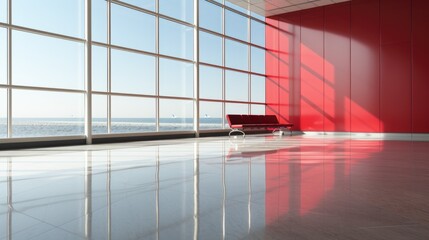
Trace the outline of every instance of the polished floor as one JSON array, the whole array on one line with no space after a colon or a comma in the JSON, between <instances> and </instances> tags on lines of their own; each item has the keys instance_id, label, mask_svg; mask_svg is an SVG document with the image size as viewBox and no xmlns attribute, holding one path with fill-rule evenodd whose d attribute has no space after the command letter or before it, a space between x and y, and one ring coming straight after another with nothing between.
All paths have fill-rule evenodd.
<instances>
[{"instance_id":1,"label":"polished floor","mask_svg":"<svg viewBox=\"0 0 429 240\"><path fill-rule=\"evenodd\" d=\"M155 141L10 151L0 151L0 239L169 239L349 239L365 240L384 239L429 239L429 142L385 141L374 139L352 139L347 137L251 135L244 138L231 139L224 137Z\"/></svg>"}]
</instances>

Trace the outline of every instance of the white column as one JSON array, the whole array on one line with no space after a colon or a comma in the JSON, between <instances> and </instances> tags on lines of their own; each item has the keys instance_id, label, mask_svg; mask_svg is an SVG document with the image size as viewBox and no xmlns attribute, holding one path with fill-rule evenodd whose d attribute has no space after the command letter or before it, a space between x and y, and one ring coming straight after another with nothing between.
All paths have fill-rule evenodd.
<instances>
[{"instance_id":1,"label":"white column","mask_svg":"<svg viewBox=\"0 0 429 240\"><path fill-rule=\"evenodd\" d=\"M112 117L111 110L111 94L110 96L111 90L111 39L111 0L108 0L107 3L107 46L108 44L107 53L107 93L108 91L107 100L107 125L108 133L111 133L111 115Z\"/></svg>"},{"instance_id":2,"label":"white column","mask_svg":"<svg viewBox=\"0 0 429 240\"><path fill-rule=\"evenodd\" d=\"M7 19L9 26L7 29L7 82L8 86L7 91L7 137L10 138L12 137L12 88L11 90L12 82L12 30L10 26L12 23L12 0L8 0L8 19Z\"/></svg>"},{"instance_id":3,"label":"white column","mask_svg":"<svg viewBox=\"0 0 429 240\"><path fill-rule=\"evenodd\" d=\"M85 62L86 60L85 69L86 95L85 101L86 105L85 110L86 110L85 117L85 126L86 144L92 144L92 31L91 10L92 0L86 0L85 3L85 40L86 38L85 47Z\"/></svg>"},{"instance_id":4,"label":"white column","mask_svg":"<svg viewBox=\"0 0 429 240\"><path fill-rule=\"evenodd\" d=\"M194 30L194 62L195 60L194 67L194 119L194 123L195 137L199 137L200 109L199 98L199 0L194 0L194 21L195 25Z\"/></svg>"}]
</instances>

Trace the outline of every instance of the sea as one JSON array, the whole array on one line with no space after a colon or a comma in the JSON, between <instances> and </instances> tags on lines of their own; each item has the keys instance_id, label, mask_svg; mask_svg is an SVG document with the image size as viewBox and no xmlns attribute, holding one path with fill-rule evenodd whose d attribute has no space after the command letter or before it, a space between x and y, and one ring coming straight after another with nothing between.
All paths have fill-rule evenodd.
<instances>
[{"instance_id":1,"label":"sea","mask_svg":"<svg viewBox=\"0 0 429 240\"><path fill-rule=\"evenodd\" d=\"M12 130L14 138L31 137L62 136L69 136L84 135L84 120L77 118L14 118L12 122ZM154 132L156 131L155 118L112 118L112 133L131 133ZM193 131L193 118L160 118L160 131ZM222 118L200 118L200 129L219 129L223 128L222 123ZM107 120L104 118L94 118L92 126L93 134L107 134ZM7 122L5 118L0 118L0 138L6 138L7 134Z\"/></svg>"}]
</instances>

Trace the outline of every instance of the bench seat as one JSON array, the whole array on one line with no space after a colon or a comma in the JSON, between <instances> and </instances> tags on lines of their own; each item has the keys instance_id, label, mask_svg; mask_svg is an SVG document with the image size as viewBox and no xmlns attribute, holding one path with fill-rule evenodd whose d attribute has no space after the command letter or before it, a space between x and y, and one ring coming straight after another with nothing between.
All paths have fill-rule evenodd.
<instances>
[{"instance_id":1,"label":"bench seat","mask_svg":"<svg viewBox=\"0 0 429 240\"><path fill-rule=\"evenodd\" d=\"M294 125L292 124L237 124L235 125L231 125L231 128L264 128L282 128L280 127L286 128L291 127Z\"/></svg>"},{"instance_id":2,"label":"bench seat","mask_svg":"<svg viewBox=\"0 0 429 240\"><path fill-rule=\"evenodd\" d=\"M228 114L227 117L228 122L231 129L229 135L234 132L240 132L245 136L244 129L259 129L274 130L273 133L279 130L282 134L283 129L288 129L292 133L291 129L293 126L293 124L289 123L284 124L279 122L275 115L248 115Z\"/></svg>"}]
</instances>

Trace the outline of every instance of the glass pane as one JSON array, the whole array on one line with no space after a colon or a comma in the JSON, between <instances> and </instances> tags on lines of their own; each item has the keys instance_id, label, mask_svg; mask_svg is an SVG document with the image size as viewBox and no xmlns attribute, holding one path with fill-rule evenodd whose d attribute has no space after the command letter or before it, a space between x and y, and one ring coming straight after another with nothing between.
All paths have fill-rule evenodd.
<instances>
[{"instance_id":1,"label":"glass pane","mask_svg":"<svg viewBox=\"0 0 429 240\"><path fill-rule=\"evenodd\" d=\"M92 46L92 90L95 91L101 91L106 92L107 90L107 48L104 47Z\"/></svg>"},{"instance_id":2,"label":"glass pane","mask_svg":"<svg viewBox=\"0 0 429 240\"><path fill-rule=\"evenodd\" d=\"M242 104L230 103L226 103L225 108L225 115L230 114L248 114L248 104ZM228 122L225 118L225 124L226 128L229 128Z\"/></svg>"},{"instance_id":3,"label":"glass pane","mask_svg":"<svg viewBox=\"0 0 429 240\"><path fill-rule=\"evenodd\" d=\"M227 6L231 8L246 14L248 13L247 7L247 3L241 3L245 5L237 5L237 3L233 3L229 2L231 0L225 0L225 6Z\"/></svg>"},{"instance_id":4,"label":"glass pane","mask_svg":"<svg viewBox=\"0 0 429 240\"><path fill-rule=\"evenodd\" d=\"M248 71L249 66L248 65L248 46L239 42L230 40L226 40L225 56L226 58L226 67L234 68L242 70Z\"/></svg>"},{"instance_id":5,"label":"glass pane","mask_svg":"<svg viewBox=\"0 0 429 240\"><path fill-rule=\"evenodd\" d=\"M251 78L251 101L254 102L258 102L265 103L265 86L266 84L265 77L254 75L252 75Z\"/></svg>"},{"instance_id":6,"label":"glass pane","mask_svg":"<svg viewBox=\"0 0 429 240\"><path fill-rule=\"evenodd\" d=\"M187 100L178 100L164 99L160 99L160 131L176 131L189 130L193 130L193 101Z\"/></svg>"},{"instance_id":7,"label":"glass pane","mask_svg":"<svg viewBox=\"0 0 429 240\"><path fill-rule=\"evenodd\" d=\"M222 102L205 102L201 101L200 104L200 129L218 129L222 128Z\"/></svg>"},{"instance_id":8,"label":"glass pane","mask_svg":"<svg viewBox=\"0 0 429 240\"><path fill-rule=\"evenodd\" d=\"M193 97L193 64L191 63L184 62L161 58L160 61L159 73L160 89L160 95L167 96L189 97Z\"/></svg>"},{"instance_id":9,"label":"glass pane","mask_svg":"<svg viewBox=\"0 0 429 240\"><path fill-rule=\"evenodd\" d=\"M92 40L98 42L107 43L107 23L108 25L107 18L107 2L109 1L103 0L92 0Z\"/></svg>"},{"instance_id":10,"label":"glass pane","mask_svg":"<svg viewBox=\"0 0 429 240\"><path fill-rule=\"evenodd\" d=\"M7 82L7 32L5 28L1 28L0 26L0 84L6 84Z\"/></svg>"},{"instance_id":11,"label":"glass pane","mask_svg":"<svg viewBox=\"0 0 429 240\"><path fill-rule=\"evenodd\" d=\"M250 12L252 17L253 17L260 20L265 22L265 17L264 16L254 12Z\"/></svg>"},{"instance_id":12,"label":"glass pane","mask_svg":"<svg viewBox=\"0 0 429 240\"><path fill-rule=\"evenodd\" d=\"M226 20L225 29L225 34L232 37L245 41L249 40L248 39L248 18L245 17L239 14L226 10L225 13L225 22Z\"/></svg>"},{"instance_id":13,"label":"glass pane","mask_svg":"<svg viewBox=\"0 0 429 240\"><path fill-rule=\"evenodd\" d=\"M159 50L161 54L192 60L194 52L193 47L194 39L193 32L193 28L180 24L171 21L160 19L160 44L160 49Z\"/></svg>"},{"instance_id":14,"label":"glass pane","mask_svg":"<svg viewBox=\"0 0 429 240\"><path fill-rule=\"evenodd\" d=\"M200 31L199 39L200 39L199 51L200 57L200 61L203 62L222 66L222 38L202 31Z\"/></svg>"},{"instance_id":15,"label":"glass pane","mask_svg":"<svg viewBox=\"0 0 429 240\"><path fill-rule=\"evenodd\" d=\"M107 121L108 113L107 98L109 98L105 95L92 95L92 133L95 134L104 134L108 133Z\"/></svg>"},{"instance_id":16,"label":"glass pane","mask_svg":"<svg viewBox=\"0 0 429 240\"><path fill-rule=\"evenodd\" d=\"M122 2L128 3L132 5L138 6L138 7L146 9L151 11L155 11L155 1L157 0L122 0Z\"/></svg>"},{"instance_id":17,"label":"glass pane","mask_svg":"<svg viewBox=\"0 0 429 240\"><path fill-rule=\"evenodd\" d=\"M252 104L251 107L251 114L258 115L265 115L265 105L260 105Z\"/></svg>"},{"instance_id":18,"label":"glass pane","mask_svg":"<svg viewBox=\"0 0 429 240\"><path fill-rule=\"evenodd\" d=\"M7 8L8 10L7 0L0 0L0 22L7 22Z\"/></svg>"},{"instance_id":19,"label":"glass pane","mask_svg":"<svg viewBox=\"0 0 429 240\"><path fill-rule=\"evenodd\" d=\"M112 127L111 132L114 133L146 132L152 132L156 131L156 120L155 99L147 98L132 97L112 96Z\"/></svg>"},{"instance_id":20,"label":"glass pane","mask_svg":"<svg viewBox=\"0 0 429 240\"><path fill-rule=\"evenodd\" d=\"M195 22L194 21L193 16L194 16L193 9L193 1L195 0L159 0L159 11L160 13L177 19L191 23Z\"/></svg>"},{"instance_id":21,"label":"glass pane","mask_svg":"<svg viewBox=\"0 0 429 240\"><path fill-rule=\"evenodd\" d=\"M112 44L121 46L145 51L154 52L155 50L155 17L151 15L114 4L112 4L111 14L112 14L111 32Z\"/></svg>"},{"instance_id":22,"label":"glass pane","mask_svg":"<svg viewBox=\"0 0 429 240\"><path fill-rule=\"evenodd\" d=\"M200 77L200 98L213 99L222 99L222 69L218 68L211 67L205 66L200 65L199 73Z\"/></svg>"},{"instance_id":23,"label":"glass pane","mask_svg":"<svg viewBox=\"0 0 429 240\"><path fill-rule=\"evenodd\" d=\"M0 138L6 138L7 136L7 94L6 89L1 89L0 87Z\"/></svg>"},{"instance_id":24,"label":"glass pane","mask_svg":"<svg viewBox=\"0 0 429 240\"><path fill-rule=\"evenodd\" d=\"M13 137L30 137L53 136L84 135L84 94L76 93L18 90L13 90L12 95L13 108L12 117L12 125Z\"/></svg>"},{"instance_id":25,"label":"glass pane","mask_svg":"<svg viewBox=\"0 0 429 240\"><path fill-rule=\"evenodd\" d=\"M265 50L255 47L251 47L251 71L256 73L265 74Z\"/></svg>"},{"instance_id":26,"label":"glass pane","mask_svg":"<svg viewBox=\"0 0 429 240\"><path fill-rule=\"evenodd\" d=\"M12 63L13 85L19 85L36 86L57 88L84 89L84 44L76 42L59 39L33 34L17 31L13 31L13 41L12 48L13 54Z\"/></svg>"},{"instance_id":27,"label":"glass pane","mask_svg":"<svg viewBox=\"0 0 429 240\"><path fill-rule=\"evenodd\" d=\"M251 42L254 44L259 45L264 47L265 45L265 24L259 22L254 20L252 20L251 23Z\"/></svg>"},{"instance_id":28,"label":"glass pane","mask_svg":"<svg viewBox=\"0 0 429 240\"><path fill-rule=\"evenodd\" d=\"M111 61L112 67L111 71L112 85L112 92L154 95L155 93L155 70L156 58L152 56L141 54L117 50L111 50L112 57Z\"/></svg>"},{"instance_id":29,"label":"glass pane","mask_svg":"<svg viewBox=\"0 0 429 240\"><path fill-rule=\"evenodd\" d=\"M226 89L225 87L226 95L226 100L243 101L247 101L249 100L248 95L248 74L232 71L226 71L225 79Z\"/></svg>"},{"instance_id":30,"label":"glass pane","mask_svg":"<svg viewBox=\"0 0 429 240\"><path fill-rule=\"evenodd\" d=\"M84 15L85 17L84 7L85 5L84 0L64 0L60 1L56 0L30 1L26 0L13 0L12 17L13 17L12 21L14 25L22 26L66 35L82 38L84 37L84 26L85 22Z\"/></svg>"},{"instance_id":31,"label":"glass pane","mask_svg":"<svg viewBox=\"0 0 429 240\"><path fill-rule=\"evenodd\" d=\"M199 3L199 9L200 7L199 16L199 23L200 27L204 28L220 33L222 33L222 8L205 0L200 0Z\"/></svg>"}]
</instances>

